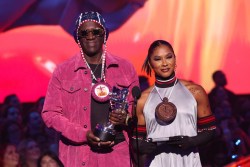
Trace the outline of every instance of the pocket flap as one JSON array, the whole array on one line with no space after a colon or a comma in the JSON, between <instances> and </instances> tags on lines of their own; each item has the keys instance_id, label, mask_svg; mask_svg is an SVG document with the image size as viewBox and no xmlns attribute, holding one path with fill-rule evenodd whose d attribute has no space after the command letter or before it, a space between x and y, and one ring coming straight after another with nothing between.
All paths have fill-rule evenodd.
<instances>
[{"instance_id":1,"label":"pocket flap","mask_svg":"<svg viewBox=\"0 0 250 167\"><path fill-rule=\"evenodd\" d=\"M68 92L71 93L73 93L81 89L81 85L82 85L80 81L63 81L62 84L62 89L63 89Z\"/></svg>"}]
</instances>

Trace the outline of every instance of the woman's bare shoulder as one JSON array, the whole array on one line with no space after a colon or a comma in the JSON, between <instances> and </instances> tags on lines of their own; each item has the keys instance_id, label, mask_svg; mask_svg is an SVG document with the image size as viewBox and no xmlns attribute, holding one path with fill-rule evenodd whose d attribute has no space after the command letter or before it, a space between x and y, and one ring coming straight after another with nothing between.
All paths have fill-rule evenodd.
<instances>
[{"instance_id":1,"label":"woman's bare shoulder","mask_svg":"<svg viewBox=\"0 0 250 167\"><path fill-rule=\"evenodd\" d=\"M202 95L206 94L206 93L203 87L202 86L195 83L191 81L183 80L179 80L193 95L194 96L196 97Z\"/></svg>"},{"instance_id":2,"label":"woman's bare shoulder","mask_svg":"<svg viewBox=\"0 0 250 167\"><path fill-rule=\"evenodd\" d=\"M139 100L140 101L141 101L145 102L147 98L152 90L154 86L153 84L152 86L151 86L142 92L141 96Z\"/></svg>"}]
</instances>

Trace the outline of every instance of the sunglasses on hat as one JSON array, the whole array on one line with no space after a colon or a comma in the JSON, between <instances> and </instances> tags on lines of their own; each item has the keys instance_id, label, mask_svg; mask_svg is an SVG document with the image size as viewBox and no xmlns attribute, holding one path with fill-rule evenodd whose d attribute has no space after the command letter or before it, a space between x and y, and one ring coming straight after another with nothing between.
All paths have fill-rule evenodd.
<instances>
[{"instance_id":1,"label":"sunglasses on hat","mask_svg":"<svg viewBox=\"0 0 250 167\"><path fill-rule=\"evenodd\" d=\"M104 30L100 28L96 28L92 29L80 30L78 33L78 37L81 38L87 38L88 37L90 33L94 36L96 37L100 37L104 35Z\"/></svg>"}]
</instances>

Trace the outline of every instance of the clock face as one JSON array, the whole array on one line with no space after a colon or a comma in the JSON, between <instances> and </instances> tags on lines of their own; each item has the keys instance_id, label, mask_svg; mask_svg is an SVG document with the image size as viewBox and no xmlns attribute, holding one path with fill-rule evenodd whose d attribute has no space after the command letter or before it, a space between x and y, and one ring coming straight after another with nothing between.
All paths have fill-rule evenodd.
<instances>
[{"instance_id":1,"label":"clock face","mask_svg":"<svg viewBox=\"0 0 250 167\"><path fill-rule=\"evenodd\" d=\"M158 104L155 111L156 119L158 119L162 122L168 123L172 122L175 118L177 113L177 109L175 105L173 103L169 102L160 102L162 103Z\"/></svg>"}]
</instances>

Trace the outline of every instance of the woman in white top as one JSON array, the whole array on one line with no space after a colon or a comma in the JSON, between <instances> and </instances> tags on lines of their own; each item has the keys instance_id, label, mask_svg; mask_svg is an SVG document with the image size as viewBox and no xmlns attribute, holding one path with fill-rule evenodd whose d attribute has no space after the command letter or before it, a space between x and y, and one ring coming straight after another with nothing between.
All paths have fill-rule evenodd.
<instances>
[{"instance_id":1,"label":"woman in white top","mask_svg":"<svg viewBox=\"0 0 250 167\"><path fill-rule=\"evenodd\" d=\"M138 121L138 146L134 140L135 153L138 153L142 161L139 161L140 166L161 167L174 167L201 166L200 157L196 146L206 143L211 140L215 131L215 119L211 112L207 95L204 89L200 86L194 83L178 79L175 74L176 66L176 57L171 44L163 40L157 40L152 43L148 51L148 54L142 68L150 77L152 71L155 75L155 84L144 91L138 101L136 110ZM142 160L142 156L147 159ZM146 142L145 139L151 142Z\"/></svg>"}]
</instances>

